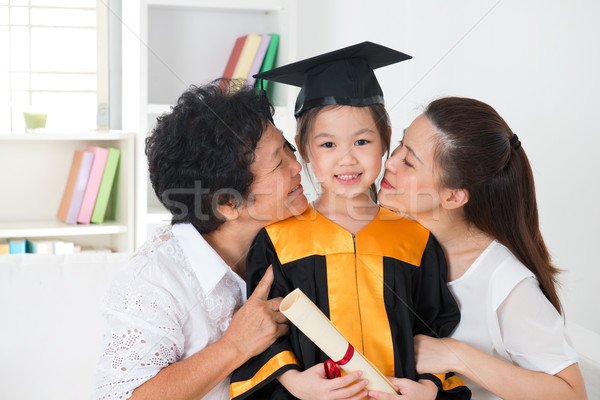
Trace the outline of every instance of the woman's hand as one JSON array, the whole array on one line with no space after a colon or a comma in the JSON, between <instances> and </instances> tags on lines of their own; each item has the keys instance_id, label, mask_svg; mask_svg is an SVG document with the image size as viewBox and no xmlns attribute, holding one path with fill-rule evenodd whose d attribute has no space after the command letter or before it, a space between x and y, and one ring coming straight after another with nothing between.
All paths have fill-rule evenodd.
<instances>
[{"instance_id":1,"label":"woman's hand","mask_svg":"<svg viewBox=\"0 0 600 400\"><path fill-rule=\"evenodd\" d=\"M416 370L418 374L431 373L444 373L453 371L459 360L456 353L452 347L456 341L454 339L446 338L438 339L423 335L416 335L414 339L416 366Z\"/></svg>"},{"instance_id":2,"label":"woman's hand","mask_svg":"<svg viewBox=\"0 0 600 400\"><path fill-rule=\"evenodd\" d=\"M327 379L324 370L324 364L320 363L304 371L290 370L278 377L281 384L294 396L300 399L320 400L331 399L360 400L366 397L368 393L364 390L369 381L364 379L357 381L363 373L360 371L356 371L344 376L332 379Z\"/></svg>"},{"instance_id":3,"label":"woman's hand","mask_svg":"<svg viewBox=\"0 0 600 400\"><path fill-rule=\"evenodd\" d=\"M289 332L288 319L279 311L279 305L283 298L268 299L268 294L274 278L272 267L270 266L252 294L245 303L233 316L231 322L222 339L231 344L243 357L241 364L252 357L265 351L279 337Z\"/></svg>"},{"instance_id":4,"label":"woman's hand","mask_svg":"<svg viewBox=\"0 0 600 400\"><path fill-rule=\"evenodd\" d=\"M388 377L391 383L397 387L401 394L390 394L372 390L368 392L368 400L432 400L436 398L438 392L438 388L436 384L430 380L422 379L417 382L409 379L403 378Z\"/></svg>"}]
</instances>

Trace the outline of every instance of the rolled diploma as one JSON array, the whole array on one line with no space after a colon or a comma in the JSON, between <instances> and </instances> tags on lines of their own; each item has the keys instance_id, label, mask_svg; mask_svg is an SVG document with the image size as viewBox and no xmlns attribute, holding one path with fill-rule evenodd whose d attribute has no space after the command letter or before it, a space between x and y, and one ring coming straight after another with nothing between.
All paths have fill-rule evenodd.
<instances>
[{"instance_id":1,"label":"rolled diploma","mask_svg":"<svg viewBox=\"0 0 600 400\"><path fill-rule=\"evenodd\" d=\"M331 322L300 289L295 289L286 296L280 304L280 311L301 331L330 358L334 361L342 360L346 353L349 343ZM398 393L397 389L392 384L371 362L355 349L353 356L346 364L339 366L347 373L357 370L363 371L361 379L368 379L367 389L390 393Z\"/></svg>"}]
</instances>

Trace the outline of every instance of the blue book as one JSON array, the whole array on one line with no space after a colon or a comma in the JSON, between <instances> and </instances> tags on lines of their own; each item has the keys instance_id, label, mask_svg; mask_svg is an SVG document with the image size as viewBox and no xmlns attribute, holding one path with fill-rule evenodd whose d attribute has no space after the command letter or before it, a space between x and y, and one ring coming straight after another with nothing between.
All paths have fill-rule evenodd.
<instances>
[{"instance_id":1,"label":"blue book","mask_svg":"<svg viewBox=\"0 0 600 400\"><path fill-rule=\"evenodd\" d=\"M9 250L10 254L24 254L26 251L26 241L23 237L18 239L9 239Z\"/></svg>"}]
</instances>

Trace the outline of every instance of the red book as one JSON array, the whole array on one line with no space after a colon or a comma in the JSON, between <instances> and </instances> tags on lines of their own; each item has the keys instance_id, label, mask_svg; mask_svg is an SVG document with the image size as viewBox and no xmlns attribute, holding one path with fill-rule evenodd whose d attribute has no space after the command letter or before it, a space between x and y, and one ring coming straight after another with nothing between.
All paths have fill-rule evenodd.
<instances>
[{"instance_id":1,"label":"red book","mask_svg":"<svg viewBox=\"0 0 600 400\"><path fill-rule=\"evenodd\" d=\"M228 79L232 79L233 75L241 53L248 35L247 35L237 38L231 53L224 72L223 77Z\"/></svg>"}]
</instances>

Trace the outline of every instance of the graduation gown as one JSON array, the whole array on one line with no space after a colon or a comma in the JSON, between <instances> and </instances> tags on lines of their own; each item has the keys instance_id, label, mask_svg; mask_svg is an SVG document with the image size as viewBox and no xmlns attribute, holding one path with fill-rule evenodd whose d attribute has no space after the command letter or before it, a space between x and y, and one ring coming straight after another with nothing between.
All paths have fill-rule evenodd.
<instances>
[{"instance_id":1,"label":"graduation gown","mask_svg":"<svg viewBox=\"0 0 600 400\"><path fill-rule=\"evenodd\" d=\"M446 262L440 245L425 227L412 220L382 208L372 222L355 235L321 215L310 206L301 216L278 222L261 230L250 249L246 266L248 293L252 293L269 265L273 265L274 279L269 297L283 297L296 288L300 288L332 322L354 348L362 353L385 375L414 379L429 378L444 390L437 398L469 399L471 394L457 376L434 375L416 376L413 335L423 334L439 337L450 335L460 319L459 309L446 285L447 279ZM263 353L252 358L233 373L230 384L231 398L294 399L275 378L290 369L304 370L329 358L309 339L290 323L290 334L280 338Z\"/></svg>"}]
</instances>

